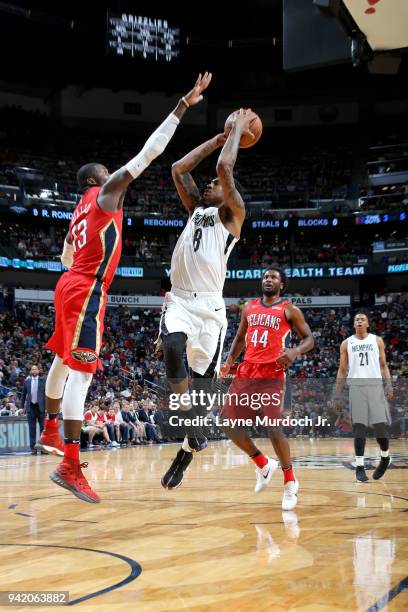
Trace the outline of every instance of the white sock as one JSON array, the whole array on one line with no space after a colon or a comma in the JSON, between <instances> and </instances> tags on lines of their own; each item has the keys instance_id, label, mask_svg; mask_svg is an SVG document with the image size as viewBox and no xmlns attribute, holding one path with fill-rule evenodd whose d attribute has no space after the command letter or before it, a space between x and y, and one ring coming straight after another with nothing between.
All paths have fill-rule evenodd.
<instances>
[{"instance_id":1,"label":"white sock","mask_svg":"<svg viewBox=\"0 0 408 612\"><path fill-rule=\"evenodd\" d=\"M381 451L381 457L387 458L388 456L389 458L389 450L383 451L382 449Z\"/></svg>"},{"instance_id":2,"label":"white sock","mask_svg":"<svg viewBox=\"0 0 408 612\"><path fill-rule=\"evenodd\" d=\"M182 448L185 452L193 452L193 448L192 450L188 443L188 439L187 436L186 436L183 441Z\"/></svg>"},{"instance_id":3,"label":"white sock","mask_svg":"<svg viewBox=\"0 0 408 612\"><path fill-rule=\"evenodd\" d=\"M356 466L359 467L364 467L364 456L356 456Z\"/></svg>"}]
</instances>

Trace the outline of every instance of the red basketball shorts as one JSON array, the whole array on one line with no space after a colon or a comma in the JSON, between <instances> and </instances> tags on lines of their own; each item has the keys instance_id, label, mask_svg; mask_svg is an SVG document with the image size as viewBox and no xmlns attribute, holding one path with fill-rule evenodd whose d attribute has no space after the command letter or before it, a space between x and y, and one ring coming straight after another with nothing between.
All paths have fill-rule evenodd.
<instances>
[{"instance_id":1,"label":"red basketball shorts","mask_svg":"<svg viewBox=\"0 0 408 612\"><path fill-rule=\"evenodd\" d=\"M243 361L239 366L235 377L229 389L223 409L222 414L224 418L231 419L239 418L247 420L251 419L255 421L255 417L267 417L272 420L280 418L284 399L286 374L283 370L277 370L275 364L257 364Z\"/></svg>"},{"instance_id":2,"label":"red basketball shorts","mask_svg":"<svg viewBox=\"0 0 408 612\"><path fill-rule=\"evenodd\" d=\"M55 309L55 330L45 348L52 350L62 359L63 363L72 369L90 373L95 373L98 367L102 370L102 365L99 359L104 323L107 296L104 284L97 279L93 277L72 272L67 272L62 275L57 284L54 297Z\"/></svg>"}]
</instances>

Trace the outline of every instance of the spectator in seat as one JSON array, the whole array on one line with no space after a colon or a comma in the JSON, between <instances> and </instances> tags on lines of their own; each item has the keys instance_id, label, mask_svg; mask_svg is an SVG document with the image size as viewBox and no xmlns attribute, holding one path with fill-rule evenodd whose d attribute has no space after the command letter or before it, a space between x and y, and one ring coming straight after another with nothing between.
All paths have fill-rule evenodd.
<instances>
[{"instance_id":1,"label":"spectator in seat","mask_svg":"<svg viewBox=\"0 0 408 612\"><path fill-rule=\"evenodd\" d=\"M96 422L103 425L106 429L108 434L111 446L119 446L115 439L115 434L114 427L111 421L108 417L108 411L109 407L105 404L101 404L97 410L97 415Z\"/></svg>"},{"instance_id":2,"label":"spectator in seat","mask_svg":"<svg viewBox=\"0 0 408 612\"><path fill-rule=\"evenodd\" d=\"M122 415L120 402L114 402L113 408L115 415L115 428L118 427L120 432L120 444L125 446L129 444L131 428L129 424L125 422Z\"/></svg>"},{"instance_id":3,"label":"spectator in seat","mask_svg":"<svg viewBox=\"0 0 408 612\"><path fill-rule=\"evenodd\" d=\"M152 443L152 442L161 443L159 438L158 433L156 426L151 423L149 415L147 410L143 407L139 406L138 414L139 420L145 424L145 429L147 440ZM142 402L139 403L142 404Z\"/></svg>"},{"instance_id":4,"label":"spectator in seat","mask_svg":"<svg viewBox=\"0 0 408 612\"><path fill-rule=\"evenodd\" d=\"M94 448L93 440L96 435L100 435L107 444L110 444L110 439L104 422L98 421L98 413L97 409L95 405L91 405L90 409L85 412L84 415L85 428L90 428L84 433L88 433L89 444L89 448Z\"/></svg>"},{"instance_id":5,"label":"spectator in seat","mask_svg":"<svg viewBox=\"0 0 408 612\"><path fill-rule=\"evenodd\" d=\"M139 420L138 412L136 408L136 404L134 400L129 401L129 417L136 428L136 439L138 443L143 444L146 440L145 427L144 423Z\"/></svg>"}]
</instances>

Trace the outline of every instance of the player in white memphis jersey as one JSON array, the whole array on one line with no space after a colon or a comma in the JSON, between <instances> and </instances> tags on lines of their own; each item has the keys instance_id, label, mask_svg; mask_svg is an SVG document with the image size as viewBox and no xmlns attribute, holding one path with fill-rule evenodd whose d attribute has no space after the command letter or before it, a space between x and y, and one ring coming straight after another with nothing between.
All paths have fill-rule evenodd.
<instances>
[{"instance_id":1,"label":"player in white memphis jersey","mask_svg":"<svg viewBox=\"0 0 408 612\"><path fill-rule=\"evenodd\" d=\"M251 134L250 125L253 118L250 109L241 109L235 113L231 129L228 134L220 134L199 146L173 165L172 174L180 199L189 212L189 220L174 249L171 265L171 291L166 294L160 326L160 336L163 346L167 378L178 408L179 423L183 428L186 436L182 447L161 481L163 487L171 489L180 485L185 471L192 460L192 454L207 447L207 440L201 428L187 426L198 414L189 394L188 376L183 356L186 350L188 364L192 371L193 389L201 391L209 388L209 382L219 369L223 344L227 325L225 306L222 294L226 273L227 261L233 247L239 238L245 217L245 208L238 182L234 179L233 170L237 157L240 140L244 133ZM217 177L208 184L201 196L190 173L201 161L222 145L216 168Z\"/></svg>"},{"instance_id":2,"label":"player in white memphis jersey","mask_svg":"<svg viewBox=\"0 0 408 612\"><path fill-rule=\"evenodd\" d=\"M387 400L392 398L391 376L386 359L384 343L382 338L368 332L369 320L366 312L358 311L354 318L355 334L343 341L340 350L340 364L337 376L335 402L337 409L340 410L340 396L346 375L349 387L350 406L353 425L354 443L356 459L356 478L360 483L368 480L364 467L364 452L366 441L366 427L372 427L377 441L380 447L381 459L372 477L377 480L383 476L391 461L389 454L389 441L387 427L390 423L390 418Z\"/></svg>"}]
</instances>

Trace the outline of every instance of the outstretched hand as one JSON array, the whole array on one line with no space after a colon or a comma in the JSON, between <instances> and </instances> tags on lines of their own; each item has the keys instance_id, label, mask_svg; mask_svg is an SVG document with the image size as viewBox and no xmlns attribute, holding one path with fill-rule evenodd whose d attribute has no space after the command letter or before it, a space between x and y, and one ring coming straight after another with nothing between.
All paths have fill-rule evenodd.
<instances>
[{"instance_id":1,"label":"outstretched hand","mask_svg":"<svg viewBox=\"0 0 408 612\"><path fill-rule=\"evenodd\" d=\"M212 77L212 73L206 71L202 77L201 73L200 73L195 84L193 88L189 93L184 96L190 106L193 106L202 101L203 97L202 92L207 88L211 81Z\"/></svg>"},{"instance_id":2,"label":"outstretched hand","mask_svg":"<svg viewBox=\"0 0 408 612\"><path fill-rule=\"evenodd\" d=\"M234 113L231 124L231 128L235 125L242 133L248 135L252 139L256 138L252 132L251 132L250 128L252 124L256 119L256 115L255 115L250 108L247 109L241 108L236 112Z\"/></svg>"}]
</instances>

